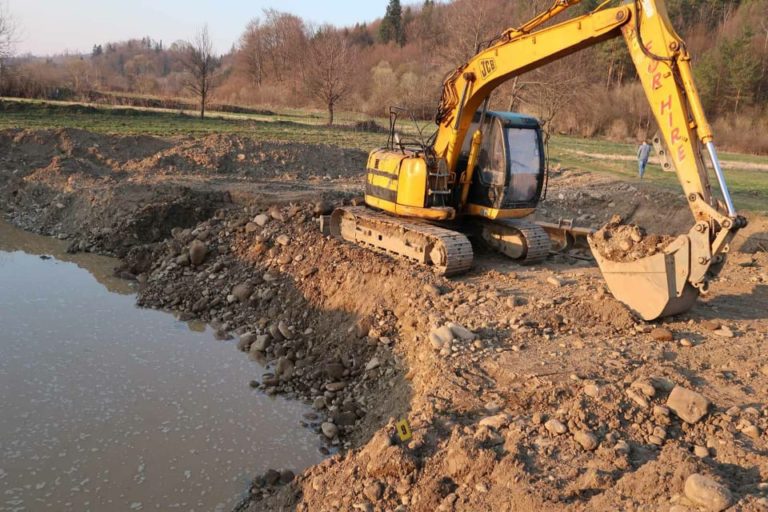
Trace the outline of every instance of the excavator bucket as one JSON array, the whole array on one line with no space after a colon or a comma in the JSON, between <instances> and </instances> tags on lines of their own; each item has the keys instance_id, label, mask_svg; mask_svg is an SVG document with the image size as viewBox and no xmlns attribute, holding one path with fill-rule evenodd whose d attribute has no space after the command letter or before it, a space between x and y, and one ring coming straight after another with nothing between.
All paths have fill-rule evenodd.
<instances>
[{"instance_id":1,"label":"excavator bucket","mask_svg":"<svg viewBox=\"0 0 768 512\"><path fill-rule=\"evenodd\" d=\"M614 297L643 319L649 321L687 311L694 305L699 293L689 282L691 267L691 241L688 235L680 235L660 253L631 262L618 262L609 260L601 255L594 242L593 237L589 237L590 248L599 266L610 291Z\"/></svg>"}]
</instances>

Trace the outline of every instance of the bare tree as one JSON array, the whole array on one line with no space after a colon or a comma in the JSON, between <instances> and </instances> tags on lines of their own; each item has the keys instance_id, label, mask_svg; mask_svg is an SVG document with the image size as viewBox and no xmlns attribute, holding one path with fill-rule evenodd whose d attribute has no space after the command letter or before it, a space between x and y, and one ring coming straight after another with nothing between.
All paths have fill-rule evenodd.
<instances>
[{"instance_id":1,"label":"bare tree","mask_svg":"<svg viewBox=\"0 0 768 512\"><path fill-rule=\"evenodd\" d=\"M65 67L67 74L69 75L71 87L75 93L80 94L87 92L91 87L91 70L92 68L89 62L80 57L75 57L68 61Z\"/></svg>"},{"instance_id":2,"label":"bare tree","mask_svg":"<svg viewBox=\"0 0 768 512\"><path fill-rule=\"evenodd\" d=\"M508 28L524 17L520 15L518 3L498 0L457 0L444 6L444 23L445 29L449 35L443 44L438 47L437 51L447 64L456 66L464 62L474 55L482 43L500 34L501 31Z\"/></svg>"},{"instance_id":3,"label":"bare tree","mask_svg":"<svg viewBox=\"0 0 768 512\"><path fill-rule=\"evenodd\" d=\"M308 60L305 69L305 83L309 93L327 106L328 112L328 126L332 125L334 121L334 110L337 104L350 92L353 73L351 69L355 58L355 50L344 37L341 33L329 26L324 26L317 31L310 41L307 54Z\"/></svg>"},{"instance_id":4,"label":"bare tree","mask_svg":"<svg viewBox=\"0 0 768 512\"><path fill-rule=\"evenodd\" d=\"M213 46L209 33L207 24L197 32L192 41L186 43L184 50L184 64L190 76L185 87L200 100L200 118L204 119L207 105L214 82L216 70L220 63L218 58L214 55Z\"/></svg>"},{"instance_id":5,"label":"bare tree","mask_svg":"<svg viewBox=\"0 0 768 512\"><path fill-rule=\"evenodd\" d=\"M266 36L266 29L260 19L256 18L250 22L241 38L240 45L240 50L237 55L238 63L244 70L250 79L258 86L262 85L265 75L267 37Z\"/></svg>"},{"instance_id":6,"label":"bare tree","mask_svg":"<svg viewBox=\"0 0 768 512\"><path fill-rule=\"evenodd\" d=\"M0 80L2 80L5 69L5 62L12 55L16 32L16 26L12 18L5 8L3 4L0 4Z\"/></svg>"},{"instance_id":7,"label":"bare tree","mask_svg":"<svg viewBox=\"0 0 768 512\"><path fill-rule=\"evenodd\" d=\"M256 85L261 86L266 77L278 82L289 81L296 82L296 78L299 74L294 71L305 55L306 45L306 27L302 19L294 15L280 12L273 9L264 9L264 20L256 18L250 22L240 42L240 46L237 58L247 75Z\"/></svg>"},{"instance_id":8,"label":"bare tree","mask_svg":"<svg viewBox=\"0 0 768 512\"><path fill-rule=\"evenodd\" d=\"M273 73L278 82L294 79L297 74L290 69L291 65L299 62L304 54L306 43L306 27L302 19L294 15L280 12L273 9L266 9L265 14L265 22L271 35L267 50L267 54L270 61L270 72Z\"/></svg>"},{"instance_id":9,"label":"bare tree","mask_svg":"<svg viewBox=\"0 0 768 512\"><path fill-rule=\"evenodd\" d=\"M545 140L549 140L557 123L557 119L566 107L579 103L588 84L587 78L580 74L574 73L572 69L581 69L586 66L588 57L582 53L535 70L525 75L525 83L517 85L517 96L516 100L524 104L542 123L545 135Z\"/></svg>"}]
</instances>

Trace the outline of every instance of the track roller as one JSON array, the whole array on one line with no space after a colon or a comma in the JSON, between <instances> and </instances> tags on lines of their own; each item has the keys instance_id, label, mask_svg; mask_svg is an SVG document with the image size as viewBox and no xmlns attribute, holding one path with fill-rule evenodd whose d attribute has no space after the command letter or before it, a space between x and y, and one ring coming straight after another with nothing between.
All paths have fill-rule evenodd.
<instances>
[{"instance_id":1,"label":"track roller","mask_svg":"<svg viewBox=\"0 0 768 512\"><path fill-rule=\"evenodd\" d=\"M547 256L553 245L546 231L535 223L521 220L502 220L500 221L483 221L482 226L482 238L494 249L523 264L531 264L543 261Z\"/></svg>"},{"instance_id":2,"label":"track roller","mask_svg":"<svg viewBox=\"0 0 768 512\"><path fill-rule=\"evenodd\" d=\"M337 208L330 217L330 234L351 242L410 259L424 265L432 267L438 274L449 276L464 273L472 267L473 253L470 242L463 234L417 220L397 218L375 211L363 206Z\"/></svg>"}]
</instances>

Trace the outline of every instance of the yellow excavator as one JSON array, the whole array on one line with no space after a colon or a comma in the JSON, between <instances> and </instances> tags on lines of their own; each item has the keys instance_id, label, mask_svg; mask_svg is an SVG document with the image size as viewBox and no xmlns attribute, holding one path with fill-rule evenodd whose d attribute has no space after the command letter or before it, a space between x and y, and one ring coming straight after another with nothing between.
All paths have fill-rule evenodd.
<instances>
[{"instance_id":1,"label":"yellow excavator","mask_svg":"<svg viewBox=\"0 0 768 512\"><path fill-rule=\"evenodd\" d=\"M330 220L330 233L352 242L411 258L445 275L457 275L471 268L474 253L465 232L474 230L496 250L527 263L546 258L552 243L543 226L525 219L533 213L545 187L546 167L541 127L536 119L518 114L487 111L491 94L502 82L578 51L613 38L624 37L667 149L667 158L674 167L695 221L694 227L657 254L632 262L615 262L603 257L590 239L591 249L613 295L646 321L687 311L722 267L732 237L747 221L735 211L713 141L713 136L694 85L690 57L683 42L673 29L663 0L632 0L613 7L609 0L590 13L555 24L542 25L582 0L556 0L550 8L519 27L504 31L446 78L436 117L437 132L424 144L400 140L392 125L387 147L371 151L367 165L365 205L335 209ZM713 198L703 154L706 150L720 186L722 201Z\"/></svg>"}]
</instances>

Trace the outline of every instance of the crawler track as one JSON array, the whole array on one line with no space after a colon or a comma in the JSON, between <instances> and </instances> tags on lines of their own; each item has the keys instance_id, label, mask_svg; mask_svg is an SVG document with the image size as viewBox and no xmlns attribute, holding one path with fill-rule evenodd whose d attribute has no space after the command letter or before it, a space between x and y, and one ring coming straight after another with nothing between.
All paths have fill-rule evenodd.
<instances>
[{"instance_id":1,"label":"crawler track","mask_svg":"<svg viewBox=\"0 0 768 512\"><path fill-rule=\"evenodd\" d=\"M342 207L334 211L331 218L331 233L353 243L370 247L406 258L431 267L439 274L449 276L460 274L470 270L473 260L473 249L467 237L461 233L440 227L429 223L389 216L366 207Z\"/></svg>"},{"instance_id":2,"label":"crawler track","mask_svg":"<svg viewBox=\"0 0 768 512\"><path fill-rule=\"evenodd\" d=\"M483 225L482 236L484 240L496 250L523 264L532 264L544 261L552 247L552 243L548 234L543 228L532 222L520 220L503 220L499 221L485 221Z\"/></svg>"}]
</instances>

